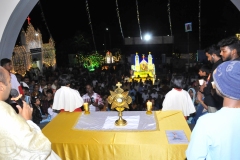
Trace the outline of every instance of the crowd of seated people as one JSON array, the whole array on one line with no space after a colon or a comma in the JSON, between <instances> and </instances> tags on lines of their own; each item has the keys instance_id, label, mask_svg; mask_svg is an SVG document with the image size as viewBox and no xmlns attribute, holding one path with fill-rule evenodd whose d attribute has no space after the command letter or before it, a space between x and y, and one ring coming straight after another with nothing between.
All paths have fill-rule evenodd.
<instances>
[{"instance_id":1,"label":"crowd of seated people","mask_svg":"<svg viewBox=\"0 0 240 160\"><path fill-rule=\"evenodd\" d=\"M28 73L23 77L16 75L19 81L22 86L24 93L22 97L23 100L29 99L31 106L35 105L33 102L37 97L40 101L40 107L43 120L39 121L38 123L46 122L47 120L50 121L62 110L52 107L56 91L60 89L62 85L59 85L59 78L63 75L67 75L70 77L70 81L69 88L73 89L79 92L80 96L84 101L84 95L88 94L87 87L88 84L91 84L93 91L98 94L101 99L101 104L95 111L111 111L111 105L107 102L107 98L110 94L110 90L114 91L118 82L122 83L122 88L124 91L128 91L129 95L132 99L132 102L129 106L129 111L146 111L146 103L150 100L152 103L153 108L152 109L153 111L162 110L164 102L165 97L174 87L171 86L171 82L172 78L170 80L162 78L163 79L158 79L153 83L150 79L142 80L138 81L133 79L132 81L126 80L126 76L113 72L106 72L96 71L92 72L88 71L81 67L75 67L77 68L70 69L66 68L48 69L39 76L37 80L31 78ZM197 119L207 111L204 107L203 101L204 97L202 93L198 92L199 88L198 79L191 82L191 84L187 84L182 88L178 88L184 91L188 92L192 102L195 107L196 112L187 114L187 116L183 114L189 123L196 123ZM35 113L37 112L33 112L33 117L40 116ZM80 112L84 110L83 106L79 106L80 108ZM203 69L205 74L204 66L199 70ZM183 111L181 108L177 109Z\"/></svg>"},{"instance_id":2,"label":"crowd of seated people","mask_svg":"<svg viewBox=\"0 0 240 160\"><path fill-rule=\"evenodd\" d=\"M191 111L186 115L184 113L186 109L181 108L179 104L174 110L178 110L182 111L188 123L192 123L195 124L198 118L203 115L208 113L203 101L205 96L199 91L199 83L197 79L189 84L182 88L174 88L169 81L165 79L161 80L156 80L154 84L151 80L139 81L132 80L131 82L125 80L124 76L118 76L115 74L111 74L91 73L85 72L83 75L79 70L78 74L74 74L69 70L65 70L57 74L58 76L51 77L47 77L44 75L37 80L32 80L26 76L19 79L21 85L23 81L26 85L22 86L24 93L22 99L26 101L27 98L30 98L29 103L35 108L33 114L33 119L38 119L38 121L33 120L37 124L48 122L52 120L61 110L57 110L52 108L55 94L57 90L62 87L58 83L59 77L64 74L64 75L68 74L71 78L70 88L78 91L81 97L87 94L86 85L91 84L94 92L98 94L101 98L102 104L96 111L111 111L111 105L107 102L107 98L110 94L110 90L112 91L116 89L117 82L121 82L123 90L129 92L129 96L132 98L132 102L129 106L129 111L145 111L147 107L146 103L150 100L152 103L153 108L152 109L153 111L162 110L170 110L163 107L166 102L165 96L170 94L170 90L179 90L177 93L181 90L189 94L189 98L191 99L192 105L190 106L195 106L195 108L190 107ZM40 102L39 107L36 106L36 100ZM79 106L80 108L80 112L84 110L83 106Z\"/></svg>"},{"instance_id":3,"label":"crowd of seated people","mask_svg":"<svg viewBox=\"0 0 240 160\"><path fill-rule=\"evenodd\" d=\"M132 102L129 106L129 110L140 111L146 110L146 102L151 101L153 105L153 110L167 109L163 105L169 103L164 103L165 97L171 93L172 89L179 91L184 91L188 92L190 98L193 106L195 106L195 109L190 109L188 113L184 113L183 108L173 108L183 111L183 114L189 123L196 123L198 118L203 115L210 112L211 113L215 112L221 108L222 100L217 96L212 87L212 77L213 71L222 61L231 60L238 60L237 54L229 55L233 58L226 58L224 54L220 54L220 47L212 46L206 50L206 56L211 55L207 58L212 64L212 68L209 68L204 65L199 67L199 78L198 78L190 84L186 83L185 87L181 86L176 87L170 85L174 74L165 78L157 79L153 82L149 79L137 81L133 79L130 81L128 73L113 71L115 70L96 70L91 72L82 67L68 68L46 69L38 75L34 75L33 73L27 72L25 76L15 75L22 86L25 94L21 97L25 100L30 97L30 99L39 98L40 102L41 114L48 118L48 111L53 100L54 102L54 96L57 91L62 86L58 84L59 77L62 75L69 75L71 82L68 86L70 88L78 91L83 100L85 96L93 95L96 93L99 100L97 105L95 101L90 104L95 111L111 111L111 105L108 105L107 98L110 94L110 90L112 91L116 89L116 85L118 82L122 83L122 87L124 91L128 91L132 99ZM204 83L200 84L198 79L203 79ZM57 113L60 111L55 111L54 107L52 107L53 112ZM236 40L236 38L232 38L234 44ZM89 88L91 88L91 93L89 92ZM217 102L215 98L220 99ZM84 110L82 106L80 110ZM224 46L223 42L220 43ZM183 77L187 78L184 74Z\"/></svg>"},{"instance_id":4,"label":"crowd of seated people","mask_svg":"<svg viewBox=\"0 0 240 160\"><path fill-rule=\"evenodd\" d=\"M140 80L140 82L133 80L131 82L127 81L124 75L116 73L105 72L103 73L100 71L90 72L81 67L77 67L72 69L65 68L49 69L37 76L35 74L34 78L27 72L24 77L16 73L16 76L23 89L24 92L22 96L22 99L29 102L34 109L33 115L33 119L38 119L37 121L33 121L38 124L44 122L52 120L51 116L54 112L54 118L59 111L52 108L53 103L55 94L57 90L61 88L58 81L61 75L69 75L71 82L69 86L70 88L78 91L81 97L87 94L86 85L91 84L94 92L100 96L102 100L102 104L98 111L111 111L111 105L108 105L107 98L110 94L110 90L115 90L118 82L122 83L122 87L124 91L128 91L133 100L130 106L129 110L139 111L146 110L146 101L151 100L153 104L153 110L160 110L162 107L162 103L165 95L170 89L167 80L156 80L154 84L150 79L145 81ZM83 107L80 108L83 110Z\"/></svg>"}]
</instances>

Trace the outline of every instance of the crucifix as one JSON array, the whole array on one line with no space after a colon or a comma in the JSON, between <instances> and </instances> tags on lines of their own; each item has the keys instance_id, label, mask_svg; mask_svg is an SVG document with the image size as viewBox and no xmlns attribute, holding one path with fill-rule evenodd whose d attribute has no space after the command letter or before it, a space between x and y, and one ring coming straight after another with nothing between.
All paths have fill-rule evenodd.
<instances>
[{"instance_id":1,"label":"crucifix","mask_svg":"<svg viewBox=\"0 0 240 160\"><path fill-rule=\"evenodd\" d=\"M119 89L122 85L119 81L116 85Z\"/></svg>"},{"instance_id":2,"label":"crucifix","mask_svg":"<svg viewBox=\"0 0 240 160\"><path fill-rule=\"evenodd\" d=\"M27 17L28 23L29 24L30 24L30 20L31 20L29 16Z\"/></svg>"}]
</instances>

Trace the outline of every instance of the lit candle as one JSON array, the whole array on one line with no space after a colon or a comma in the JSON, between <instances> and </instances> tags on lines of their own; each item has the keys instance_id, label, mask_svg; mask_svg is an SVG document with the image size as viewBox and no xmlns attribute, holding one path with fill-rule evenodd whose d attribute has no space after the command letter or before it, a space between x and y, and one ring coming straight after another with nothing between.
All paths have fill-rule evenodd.
<instances>
[{"instance_id":1,"label":"lit candle","mask_svg":"<svg viewBox=\"0 0 240 160\"><path fill-rule=\"evenodd\" d=\"M148 99L147 106L147 111L151 111L152 107L152 102L149 100Z\"/></svg>"}]
</instances>

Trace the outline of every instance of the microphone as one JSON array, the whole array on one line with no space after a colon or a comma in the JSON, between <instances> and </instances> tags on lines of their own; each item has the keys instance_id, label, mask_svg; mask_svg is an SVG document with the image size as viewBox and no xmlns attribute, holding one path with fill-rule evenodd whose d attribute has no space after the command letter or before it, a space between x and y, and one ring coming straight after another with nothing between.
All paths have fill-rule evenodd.
<instances>
[{"instance_id":1,"label":"microphone","mask_svg":"<svg viewBox=\"0 0 240 160\"><path fill-rule=\"evenodd\" d=\"M20 106L21 106L22 109L23 107L23 103L19 96L19 94L17 90L15 89L11 89L10 94L14 101Z\"/></svg>"}]
</instances>

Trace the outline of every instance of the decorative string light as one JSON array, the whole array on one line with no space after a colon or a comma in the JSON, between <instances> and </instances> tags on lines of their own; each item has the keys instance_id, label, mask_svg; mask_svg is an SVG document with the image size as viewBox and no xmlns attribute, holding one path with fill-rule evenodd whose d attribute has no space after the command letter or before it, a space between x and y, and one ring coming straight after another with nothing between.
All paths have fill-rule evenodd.
<instances>
[{"instance_id":1,"label":"decorative string light","mask_svg":"<svg viewBox=\"0 0 240 160\"><path fill-rule=\"evenodd\" d=\"M31 23L30 23L27 28L27 30L25 34L26 39L27 49L26 47L27 52L30 52L30 49L39 48L41 48L41 44L43 43L42 40L42 35L39 29L36 31Z\"/></svg>"},{"instance_id":2,"label":"decorative string light","mask_svg":"<svg viewBox=\"0 0 240 160\"><path fill-rule=\"evenodd\" d=\"M140 24L139 12L138 7L138 1L136 0L136 4L137 14L138 26L139 24L140 37L142 40L142 34Z\"/></svg>"},{"instance_id":3,"label":"decorative string light","mask_svg":"<svg viewBox=\"0 0 240 160\"><path fill-rule=\"evenodd\" d=\"M39 0L38 4L41 10L41 14L45 25L47 29L50 36L51 37L52 37L51 33L47 24L43 10L40 0Z\"/></svg>"},{"instance_id":4,"label":"decorative string light","mask_svg":"<svg viewBox=\"0 0 240 160\"><path fill-rule=\"evenodd\" d=\"M116 0L116 9L119 22L120 28L121 33L124 40L124 36L121 24L120 16L118 6L118 1Z\"/></svg>"},{"instance_id":5,"label":"decorative string light","mask_svg":"<svg viewBox=\"0 0 240 160\"><path fill-rule=\"evenodd\" d=\"M104 57L100 54L96 52L95 53L91 53L86 55L82 54L77 55L76 57L78 62L79 62L86 68L90 71L94 71L97 68L101 66L104 62Z\"/></svg>"},{"instance_id":6,"label":"decorative string light","mask_svg":"<svg viewBox=\"0 0 240 160\"><path fill-rule=\"evenodd\" d=\"M49 43L43 44L42 39L42 35L40 31L41 30L35 30L31 23L29 23L28 27L26 32L22 30L22 34L21 35L25 37L26 41L26 46L15 46L14 49L14 54L12 55L13 69L13 73L17 73L23 76L25 75L26 71L27 69L28 71L31 67L35 67L32 64L32 58L31 49L41 48L40 55L41 53L42 58L42 62L48 66L53 66L56 64L55 51L55 45L53 39L50 37Z\"/></svg>"},{"instance_id":7,"label":"decorative string light","mask_svg":"<svg viewBox=\"0 0 240 160\"><path fill-rule=\"evenodd\" d=\"M199 16L198 14L199 22L199 49L201 49L201 0L199 0Z\"/></svg>"},{"instance_id":8,"label":"decorative string light","mask_svg":"<svg viewBox=\"0 0 240 160\"><path fill-rule=\"evenodd\" d=\"M89 25L90 25L92 35L94 47L95 48L95 52L97 52L96 47L94 36L92 25L91 20L89 9L88 2L88 0L86 0L86 10L88 14Z\"/></svg>"},{"instance_id":9,"label":"decorative string light","mask_svg":"<svg viewBox=\"0 0 240 160\"><path fill-rule=\"evenodd\" d=\"M26 74L26 70L29 70L31 66L32 61L31 60L32 58L30 53L26 51L25 47L23 46L15 46L14 48L14 52L12 58L13 69L12 71L13 73L17 73L23 76Z\"/></svg>"},{"instance_id":10,"label":"decorative string light","mask_svg":"<svg viewBox=\"0 0 240 160\"><path fill-rule=\"evenodd\" d=\"M170 0L168 0L168 5L167 3L168 11L168 17L169 19L170 31L172 37L172 29L171 18L170 5Z\"/></svg>"},{"instance_id":11,"label":"decorative string light","mask_svg":"<svg viewBox=\"0 0 240 160\"><path fill-rule=\"evenodd\" d=\"M55 44L52 38L50 38L49 43L45 44L43 44L43 48L42 53L43 64L44 64L48 66L54 66L56 64L55 53Z\"/></svg>"}]
</instances>

